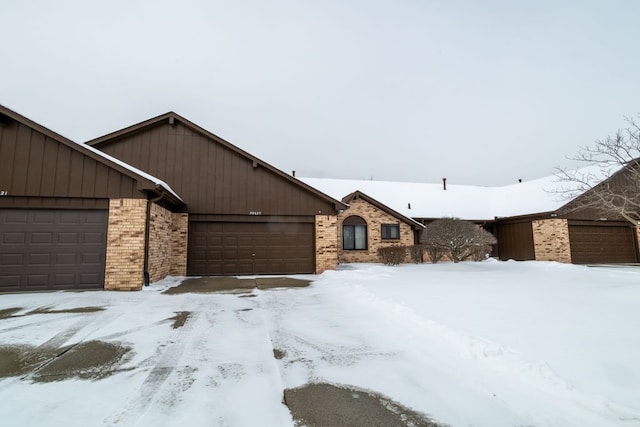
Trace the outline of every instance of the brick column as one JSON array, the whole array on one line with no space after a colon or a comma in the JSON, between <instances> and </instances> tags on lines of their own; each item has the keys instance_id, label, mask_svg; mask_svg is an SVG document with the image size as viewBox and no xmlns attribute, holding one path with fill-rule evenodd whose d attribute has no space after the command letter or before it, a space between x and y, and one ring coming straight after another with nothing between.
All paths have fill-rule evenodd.
<instances>
[{"instance_id":1,"label":"brick column","mask_svg":"<svg viewBox=\"0 0 640 427\"><path fill-rule=\"evenodd\" d=\"M176 276L185 276L187 273L187 258L188 236L188 213L172 213L172 220L171 247L171 265L170 274Z\"/></svg>"},{"instance_id":2,"label":"brick column","mask_svg":"<svg viewBox=\"0 0 640 427\"><path fill-rule=\"evenodd\" d=\"M147 199L111 199L109 203L109 215L107 237L105 280L105 290L141 290L143 282L146 211Z\"/></svg>"},{"instance_id":3,"label":"brick column","mask_svg":"<svg viewBox=\"0 0 640 427\"><path fill-rule=\"evenodd\" d=\"M566 219L547 219L545 220L534 220L532 224L535 255L535 260L546 261L554 261L568 263L572 263L568 223Z\"/></svg>"},{"instance_id":4,"label":"brick column","mask_svg":"<svg viewBox=\"0 0 640 427\"><path fill-rule=\"evenodd\" d=\"M337 216L333 215L316 215L315 220L315 239L316 261L316 273L319 274L327 270L336 269L338 262L338 237Z\"/></svg>"},{"instance_id":5,"label":"brick column","mask_svg":"<svg viewBox=\"0 0 640 427\"><path fill-rule=\"evenodd\" d=\"M148 269L150 277L150 282L155 282L160 280L170 274L172 249L172 213L168 210L154 203L150 206L149 230Z\"/></svg>"}]
</instances>

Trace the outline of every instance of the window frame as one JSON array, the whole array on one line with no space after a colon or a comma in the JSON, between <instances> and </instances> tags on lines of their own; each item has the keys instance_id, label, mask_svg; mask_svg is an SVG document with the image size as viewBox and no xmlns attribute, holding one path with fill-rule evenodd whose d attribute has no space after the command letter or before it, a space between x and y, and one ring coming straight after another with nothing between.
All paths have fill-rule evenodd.
<instances>
[{"instance_id":1,"label":"window frame","mask_svg":"<svg viewBox=\"0 0 640 427\"><path fill-rule=\"evenodd\" d=\"M400 240L400 224L395 223L397 224L381 224L381 239L384 240ZM393 237L393 232L392 234L391 230L396 230L397 232L397 237ZM387 234L385 234L385 231L387 231Z\"/></svg>"},{"instance_id":2,"label":"window frame","mask_svg":"<svg viewBox=\"0 0 640 427\"><path fill-rule=\"evenodd\" d=\"M349 217L343 221L342 228L342 249L345 251L368 251L368 227L366 222L363 218L354 215ZM347 242L346 238L347 234L351 236L348 242ZM344 232L347 228L351 231L348 233ZM357 239L359 235L361 239ZM359 233L355 230L360 230Z\"/></svg>"}]
</instances>

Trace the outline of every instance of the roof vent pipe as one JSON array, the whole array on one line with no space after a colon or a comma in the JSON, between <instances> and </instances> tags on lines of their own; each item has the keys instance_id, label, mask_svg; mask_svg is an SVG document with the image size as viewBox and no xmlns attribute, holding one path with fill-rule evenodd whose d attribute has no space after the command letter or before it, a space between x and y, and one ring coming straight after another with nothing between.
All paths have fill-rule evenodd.
<instances>
[{"instance_id":1,"label":"roof vent pipe","mask_svg":"<svg viewBox=\"0 0 640 427\"><path fill-rule=\"evenodd\" d=\"M442 179L443 183L443 190L445 190L445 192L447 188L446 187L446 182L447 178L446 177Z\"/></svg>"},{"instance_id":2,"label":"roof vent pipe","mask_svg":"<svg viewBox=\"0 0 640 427\"><path fill-rule=\"evenodd\" d=\"M292 176L295 177L296 176L296 172L294 169L292 172Z\"/></svg>"}]
</instances>

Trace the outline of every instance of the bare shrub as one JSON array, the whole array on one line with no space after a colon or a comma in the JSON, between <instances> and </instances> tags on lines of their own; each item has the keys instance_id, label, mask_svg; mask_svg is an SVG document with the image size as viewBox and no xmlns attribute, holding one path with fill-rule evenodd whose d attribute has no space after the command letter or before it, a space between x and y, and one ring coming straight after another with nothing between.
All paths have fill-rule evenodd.
<instances>
[{"instance_id":1,"label":"bare shrub","mask_svg":"<svg viewBox=\"0 0 640 427\"><path fill-rule=\"evenodd\" d=\"M423 257L425 250L425 249L424 245L423 245L417 244L419 245L413 245L408 247L408 251L411 259L414 263L423 263Z\"/></svg>"},{"instance_id":2,"label":"bare shrub","mask_svg":"<svg viewBox=\"0 0 640 427\"><path fill-rule=\"evenodd\" d=\"M406 247L395 246L393 247L386 247L378 249L377 254L382 263L386 265L396 265L404 262L407 253Z\"/></svg>"},{"instance_id":3,"label":"bare shrub","mask_svg":"<svg viewBox=\"0 0 640 427\"><path fill-rule=\"evenodd\" d=\"M470 258L474 260L484 260L490 251L491 245L496 244L496 239L492 234L471 222L453 218L442 218L434 221L428 225L423 233L423 238L422 242L426 247L429 254L433 251L432 262L437 262L444 254L448 254L452 261L456 263Z\"/></svg>"},{"instance_id":4,"label":"bare shrub","mask_svg":"<svg viewBox=\"0 0 640 427\"><path fill-rule=\"evenodd\" d=\"M435 264L439 261L446 255L447 251L447 250L441 247L433 245L425 245L425 250L428 255L429 255L431 262Z\"/></svg>"}]
</instances>

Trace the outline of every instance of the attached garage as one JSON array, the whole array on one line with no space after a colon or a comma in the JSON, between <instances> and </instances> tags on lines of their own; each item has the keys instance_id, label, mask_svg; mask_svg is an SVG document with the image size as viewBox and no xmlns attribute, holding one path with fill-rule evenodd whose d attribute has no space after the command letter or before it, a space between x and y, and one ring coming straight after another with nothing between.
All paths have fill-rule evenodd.
<instances>
[{"instance_id":1,"label":"attached garage","mask_svg":"<svg viewBox=\"0 0 640 427\"><path fill-rule=\"evenodd\" d=\"M347 205L326 195L174 113L170 112L88 142L87 144L135 167L157 176L177 191L185 202L189 218L187 269L188 275L235 275L311 273L324 271L337 265L337 213Z\"/></svg>"},{"instance_id":2,"label":"attached garage","mask_svg":"<svg viewBox=\"0 0 640 427\"><path fill-rule=\"evenodd\" d=\"M102 289L104 281L108 212L104 210L0 209L0 280L0 292L15 291L74 289Z\"/></svg>"},{"instance_id":3,"label":"attached garage","mask_svg":"<svg viewBox=\"0 0 640 427\"><path fill-rule=\"evenodd\" d=\"M167 185L147 174L109 157L94 149L76 143L0 105L0 292L11 292L74 289L103 289L126 290L141 289L145 275L157 278L169 274L172 260L179 260L179 238L173 239L172 233L179 236L184 221L183 251L186 255L186 214L173 214L185 204ZM185 274L187 259L184 255L184 269L175 271Z\"/></svg>"},{"instance_id":4,"label":"attached garage","mask_svg":"<svg viewBox=\"0 0 640 427\"><path fill-rule=\"evenodd\" d=\"M636 232L634 227L630 225L620 224L601 224L597 225L580 223L575 223L569 222L569 232L572 262L580 264L599 263L633 263L638 262L636 238Z\"/></svg>"},{"instance_id":5,"label":"attached garage","mask_svg":"<svg viewBox=\"0 0 640 427\"><path fill-rule=\"evenodd\" d=\"M188 275L235 275L311 273L315 272L314 241L314 223L275 223L253 222L205 222L191 221L189 228Z\"/></svg>"}]
</instances>

